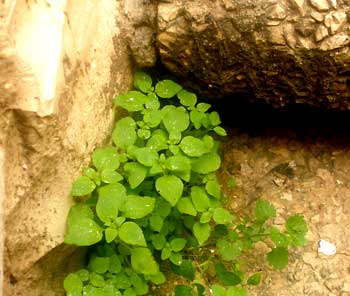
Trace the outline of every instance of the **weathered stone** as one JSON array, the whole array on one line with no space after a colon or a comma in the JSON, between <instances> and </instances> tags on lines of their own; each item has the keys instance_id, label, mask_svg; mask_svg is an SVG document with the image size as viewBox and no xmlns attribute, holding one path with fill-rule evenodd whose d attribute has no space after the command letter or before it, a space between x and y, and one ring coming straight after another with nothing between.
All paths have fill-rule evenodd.
<instances>
[{"instance_id":1,"label":"weathered stone","mask_svg":"<svg viewBox=\"0 0 350 296\"><path fill-rule=\"evenodd\" d=\"M323 25L319 25L315 33L315 40L318 42L322 40L328 36L328 29Z\"/></svg>"},{"instance_id":2,"label":"weathered stone","mask_svg":"<svg viewBox=\"0 0 350 296\"><path fill-rule=\"evenodd\" d=\"M4 207L6 234L6 295L33 296L48 295L52 296L63 295L62 278L70 269L64 258L74 252L75 247L63 245L66 226L66 219L69 208L73 201L70 195L72 181L80 174L81 167L89 163L92 151L98 146L104 144L114 124L112 101L116 93L126 91L131 85L132 74L130 56L122 26L126 18L120 1L98 0L83 0L69 1L47 1L25 1L16 3L5 26L0 16L0 153L5 152L4 163L0 165L4 171L6 191ZM17 1L4 1L12 4Z\"/></svg>"},{"instance_id":3,"label":"weathered stone","mask_svg":"<svg viewBox=\"0 0 350 296\"><path fill-rule=\"evenodd\" d=\"M301 36L306 37L312 35L315 29L315 22L312 18L308 17L304 18L300 18L296 24L295 25L295 31L299 33Z\"/></svg>"},{"instance_id":4,"label":"weathered stone","mask_svg":"<svg viewBox=\"0 0 350 296\"><path fill-rule=\"evenodd\" d=\"M315 7L318 11L328 11L330 8L329 4L327 0L310 0L311 5Z\"/></svg>"},{"instance_id":5,"label":"weathered stone","mask_svg":"<svg viewBox=\"0 0 350 296\"><path fill-rule=\"evenodd\" d=\"M312 11L310 15L312 15L310 16L318 22L323 22L324 18L324 15L323 14L316 11Z\"/></svg>"},{"instance_id":6,"label":"weathered stone","mask_svg":"<svg viewBox=\"0 0 350 296\"><path fill-rule=\"evenodd\" d=\"M305 0L290 0L291 4L294 5L301 10L303 9L304 1Z\"/></svg>"},{"instance_id":7,"label":"weathered stone","mask_svg":"<svg viewBox=\"0 0 350 296\"><path fill-rule=\"evenodd\" d=\"M267 20L265 24L268 26L277 26L281 24L281 21L279 20Z\"/></svg>"},{"instance_id":8,"label":"weathered stone","mask_svg":"<svg viewBox=\"0 0 350 296\"><path fill-rule=\"evenodd\" d=\"M274 20L282 20L286 18L287 17L287 13L285 9L285 8L278 4L276 5L274 5L269 8L268 9L266 13L268 18Z\"/></svg>"},{"instance_id":9,"label":"weathered stone","mask_svg":"<svg viewBox=\"0 0 350 296\"><path fill-rule=\"evenodd\" d=\"M345 12L339 11L335 12L332 12L326 15L324 21L325 26L330 29L331 34L333 35L337 33L342 26L346 21L347 20L347 16Z\"/></svg>"},{"instance_id":10,"label":"weathered stone","mask_svg":"<svg viewBox=\"0 0 350 296\"><path fill-rule=\"evenodd\" d=\"M283 30L284 28L284 37L288 46L292 48L295 48L297 44L297 40L295 35L294 32L294 27L291 23L287 23L289 24L284 25Z\"/></svg>"},{"instance_id":11,"label":"weathered stone","mask_svg":"<svg viewBox=\"0 0 350 296\"><path fill-rule=\"evenodd\" d=\"M300 47L308 50L316 48L316 44L309 38L308 37L298 36L297 39L298 40L297 45Z\"/></svg>"},{"instance_id":12,"label":"weathered stone","mask_svg":"<svg viewBox=\"0 0 350 296\"><path fill-rule=\"evenodd\" d=\"M329 0L332 7L332 8L337 9L338 8L337 1L338 0Z\"/></svg>"},{"instance_id":13,"label":"weathered stone","mask_svg":"<svg viewBox=\"0 0 350 296\"><path fill-rule=\"evenodd\" d=\"M226 10L232 10L236 8L235 1L233 0L221 0Z\"/></svg>"},{"instance_id":14,"label":"weathered stone","mask_svg":"<svg viewBox=\"0 0 350 296\"><path fill-rule=\"evenodd\" d=\"M323 51L333 50L348 45L350 42L350 37L348 34L344 33L339 33L339 34L331 36L332 37L327 38L321 43L320 48Z\"/></svg>"},{"instance_id":15,"label":"weathered stone","mask_svg":"<svg viewBox=\"0 0 350 296\"><path fill-rule=\"evenodd\" d=\"M279 0L270 1L262 0L238 0L234 2L236 9L226 11L222 1L202 0L191 1L178 0L174 1L160 1L157 19L162 25L157 34L157 44L162 62L170 71L182 78L197 91L210 98L225 97L245 93L253 102L257 97L277 107L285 105L288 101L332 108L350 108L350 93L346 91L347 87L346 78L338 79L341 71L345 73L350 65L349 49L345 47L336 52L320 53L321 43L327 40L325 28L319 28L324 15L312 6L310 1L298 2ZM338 11L346 11L350 4L338 2ZM175 18L165 24L162 14L169 15L170 11ZM339 33L349 34L344 24L339 29ZM285 72L286 64L290 70ZM193 77L190 82L186 77ZM324 2L312 1L319 4ZM302 12L298 6L302 5Z\"/></svg>"},{"instance_id":16,"label":"weathered stone","mask_svg":"<svg viewBox=\"0 0 350 296\"><path fill-rule=\"evenodd\" d=\"M268 32L268 41L273 44L278 45L285 45L286 43L283 33L283 28L279 27L269 27Z\"/></svg>"}]
</instances>

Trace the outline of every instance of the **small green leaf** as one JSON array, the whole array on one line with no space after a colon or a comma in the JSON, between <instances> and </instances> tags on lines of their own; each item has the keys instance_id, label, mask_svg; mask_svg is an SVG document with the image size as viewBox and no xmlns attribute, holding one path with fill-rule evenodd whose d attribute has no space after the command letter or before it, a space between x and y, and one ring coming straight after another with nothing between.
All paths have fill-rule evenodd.
<instances>
[{"instance_id":1,"label":"small green leaf","mask_svg":"<svg viewBox=\"0 0 350 296\"><path fill-rule=\"evenodd\" d=\"M201 245L207 241L210 235L211 231L210 225L207 223L203 224L196 222L193 227L193 233L197 240L200 246Z\"/></svg>"},{"instance_id":2,"label":"small green leaf","mask_svg":"<svg viewBox=\"0 0 350 296\"><path fill-rule=\"evenodd\" d=\"M137 135L139 138L147 140L148 139L151 137L151 133L149 129L138 129L137 131Z\"/></svg>"},{"instance_id":3,"label":"small green leaf","mask_svg":"<svg viewBox=\"0 0 350 296\"><path fill-rule=\"evenodd\" d=\"M197 103L196 109L201 112L205 112L208 111L211 106L210 104L204 103L199 103L198 105Z\"/></svg>"},{"instance_id":4,"label":"small green leaf","mask_svg":"<svg viewBox=\"0 0 350 296\"><path fill-rule=\"evenodd\" d=\"M104 169L101 173L101 180L105 183L115 183L120 181L123 180L123 176L117 172L111 169Z\"/></svg>"},{"instance_id":5,"label":"small green leaf","mask_svg":"<svg viewBox=\"0 0 350 296\"><path fill-rule=\"evenodd\" d=\"M187 259L181 261L183 262L179 265L172 265L171 267L174 272L175 273L187 279L188 280L193 281L195 277L196 269L192 261Z\"/></svg>"},{"instance_id":6,"label":"small green leaf","mask_svg":"<svg viewBox=\"0 0 350 296\"><path fill-rule=\"evenodd\" d=\"M212 217L212 213L211 211L207 211L207 212L202 213L200 220L200 223L206 223L210 222L210 221Z\"/></svg>"},{"instance_id":7,"label":"small green leaf","mask_svg":"<svg viewBox=\"0 0 350 296\"><path fill-rule=\"evenodd\" d=\"M103 274L107 272L110 263L109 261L109 257L100 257L96 256L91 258L89 264L89 269L93 272L100 274Z\"/></svg>"},{"instance_id":8,"label":"small green leaf","mask_svg":"<svg viewBox=\"0 0 350 296\"><path fill-rule=\"evenodd\" d=\"M162 218L166 218L171 212L171 205L163 199L157 198L154 210L154 214L156 214L162 217Z\"/></svg>"},{"instance_id":9,"label":"small green leaf","mask_svg":"<svg viewBox=\"0 0 350 296\"><path fill-rule=\"evenodd\" d=\"M197 101L197 97L196 94L190 92L184 89L181 89L177 94L178 99L179 97L180 102L183 106L190 107L194 107Z\"/></svg>"},{"instance_id":10,"label":"small green leaf","mask_svg":"<svg viewBox=\"0 0 350 296\"><path fill-rule=\"evenodd\" d=\"M138 162L145 166L153 166L156 162L158 159L158 153L154 150L150 148L146 147L141 147L143 148L139 148L135 151L135 155L136 157Z\"/></svg>"},{"instance_id":11,"label":"small green leaf","mask_svg":"<svg viewBox=\"0 0 350 296\"><path fill-rule=\"evenodd\" d=\"M123 296L137 296L137 293L133 290L135 289L129 288L125 290L123 294Z\"/></svg>"},{"instance_id":12,"label":"small green leaf","mask_svg":"<svg viewBox=\"0 0 350 296\"><path fill-rule=\"evenodd\" d=\"M136 295L143 295L147 294L148 290L148 286L144 279L142 278L138 275L134 273L130 277L130 281L132 284L133 288L136 293Z\"/></svg>"},{"instance_id":13,"label":"small green leaf","mask_svg":"<svg viewBox=\"0 0 350 296\"><path fill-rule=\"evenodd\" d=\"M261 273L256 273L254 274L248 278L247 283L249 285L259 285L261 281Z\"/></svg>"},{"instance_id":14,"label":"small green leaf","mask_svg":"<svg viewBox=\"0 0 350 296\"><path fill-rule=\"evenodd\" d=\"M95 183L85 176L81 176L73 183L71 193L72 196L83 196L91 193L96 187Z\"/></svg>"},{"instance_id":15,"label":"small green leaf","mask_svg":"<svg viewBox=\"0 0 350 296\"><path fill-rule=\"evenodd\" d=\"M154 259L150 250L146 248L140 247L138 247L131 250L131 264L134 270L145 275L154 275L158 274L159 270L159 269L158 265Z\"/></svg>"},{"instance_id":16,"label":"small green leaf","mask_svg":"<svg viewBox=\"0 0 350 296\"><path fill-rule=\"evenodd\" d=\"M150 76L143 72L139 71L135 73L134 78L134 87L140 90L145 93L152 91L152 80Z\"/></svg>"},{"instance_id":17,"label":"small green leaf","mask_svg":"<svg viewBox=\"0 0 350 296\"><path fill-rule=\"evenodd\" d=\"M223 287L217 284L213 284L211 288L212 292L212 296L227 296L226 289Z\"/></svg>"},{"instance_id":18,"label":"small green leaf","mask_svg":"<svg viewBox=\"0 0 350 296\"><path fill-rule=\"evenodd\" d=\"M210 201L205 191L202 187L196 186L192 186L191 191L191 198L193 203L196 210L200 212L204 212L208 209L210 205Z\"/></svg>"},{"instance_id":19,"label":"small green leaf","mask_svg":"<svg viewBox=\"0 0 350 296\"><path fill-rule=\"evenodd\" d=\"M205 145L201 139L196 138L192 136L187 136L183 138L179 146L180 146L181 150L187 155L191 157L197 157L201 156L205 153L207 152L207 147L206 149Z\"/></svg>"},{"instance_id":20,"label":"small green leaf","mask_svg":"<svg viewBox=\"0 0 350 296\"><path fill-rule=\"evenodd\" d=\"M185 246L187 241L185 240L187 239L179 238L175 238L170 241L170 244L172 251L177 252L181 251Z\"/></svg>"},{"instance_id":21,"label":"small green leaf","mask_svg":"<svg viewBox=\"0 0 350 296\"><path fill-rule=\"evenodd\" d=\"M220 116L219 116L218 112L214 111L215 112L211 112L209 115L209 119L212 126L216 126L221 124Z\"/></svg>"},{"instance_id":22,"label":"small green leaf","mask_svg":"<svg viewBox=\"0 0 350 296\"><path fill-rule=\"evenodd\" d=\"M96 213L100 220L106 223L110 223L116 219L118 215L118 210L120 205L120 201L113 195L100 195L97 202L96 207ZM124 196L120 197L124 199Z\"/></svg>"},{"instance_id":23,"label":"small green leaf","mask_svg":"<svg viewBox=\"0 0 350 296\"><path fill-rule=\"evenodd\" d=\"M156 234L151 236L153 237L151 238L153 246L154 246L156 250L160 250L163 249L166 243L166 239L164 235L160 234Z\"/></svg>"},{"instance_id":24,"label":"small green leaf","mask_svg":"<svg viewBox=\"0 0 350 296\"><path fill-rule=\"evenodd\" d=\"M162 249L161 256L161 260L165 260L169 258L170 257L172 252L170 248L166 247Z\"/></svg>"},{"instance_id":25,"label":"small green leaf","mask_svg":"<svg viewBox=\"0 0 350 296\"><path fill-rule=\"evenodd\" d=\"M64 280L63 286L67 294L76 295L80 295L83 289L83 283L79 276L78 275L74 273L70 273Z\"/></svg>"},{"instance_id":26,"label":"small green leaf","mask_svg":"<svg viewBox=\"0 0 350 296\"><path fill-rule=\"evenodd\" d=\"M114 131L113 129L112 137L113 143L117 146L123 149L126 149L134 144L137 138L136 127L136 123L133 118L129 117L127 117L120 119L116 124Z\"/></svg>"},{"instance_id":27,"label":"small green leaf","mask_svg":"<svg viewBox=\"0 0 350 296\"><path fill-rule=\"evenodd\" d=\"M126 223L122 224L119 230L119 235L120 239L126 243L133 245L144 246L146 246L146 243L142 230L136 223L132 222L124 222Z\"/></svg>"},{"instance_id":28,"label":"small green leaf","mask_svg":"<svg viewBox=\"0 0 350 296\"><path fill-rule=\"evenodd\" d=\"M245 288L233 287L229 287L227 291L227 296L245 296L249 295L247 293L247 289Z\"/></svg>"},{"instance_id":29,"label":"small green leaf","mask_svg":"<svg viewBox=\"0 0 350 296\"><path fill-rule=\"evenodd\" d=\"M116 148L112 147L105 147L101 148L96 148L92 155L92 161L95 167L100 171L107 169L114 170L118 169L120 163L119 162L118 156Z\"/></svg>"},{"instance_id":30,"label":"small green leaf","mask_svg":"<svg viewBox=\"0 0 350 296\"><path fill-rule=\"evenodd\" d=\"M167 159L165 163L166 166L168 170L176 172L189 172L191 169L191 165L190 161L187 157L179 155L175 155L177 156L172 156Z\"/></svg>"},{"instance_id":31,"label":"small green leaf","mask_svg":"<svg viewBox=\"0 0 350 296\"><path fill-rule=\"evenodd\" d=\"M289 243L289 240L287 236L280 232L277 228L273 227L270 230L270 236L271 240L275 243L277 247L288 247Z\"/></svg>"},{"instance_id":32,"label":"small green leaf","mask_svg":"<svg viewBox=\"0 0 350 296\"><path fill-rule=\"evenodd\" d=\"M192 110L190 113L190 120L193 124L196 130L197 128L197 130L201 127L203 118L205 117L205 114L196 110Z\"/></svg>"},{"instance_id":33,"label":"small green leaf","mask_svg":"<svg viewBox=\"0 0 350 296\"><path fill-rule=\"evenodd\" d=\"M114 184L109 184L99 188L98 193L99 199L104 199L108 200L113 199L112 203L115 204L114 209L120 209L126 198L126 190L124 186L122 184L118 183L112 183Z\"/></svg>"},{"instance_id":34,"label":"small green leaf","mask_svg":"<svg viewBox=\"0 0 350 296\"><path fill-rule=\"evenodd\" d=\"M92 180L96 183L97 180L99 180L99 175L96 170L90 167L87 167L83 168L83 174Z\"/></svg>"},{"instance_id":35,"label":"small green leaf","mask_svg":"<svg viewBox=\"0 0 350 296\"><path fill-rule=\"evenodd\" d=\"M107 243L111 243L118 235L118 230L114 228L106 228L105 231L105 238Z\"/></svg>"},{"instance_id":36,"label":"small green leaf","mask_svg":"<svg viewBox=\"0 0 350 296\"><path fill-rule=\"evenodd\" d=\"M163 226L163 219L160 215L154 214L150 217L150 221L149 219L151 229L155 231L160 232Z\"/></svg>"},{"instance_id":37,"label":"small green leaf","mask_svg":"<svg viewBox=\"0 0 350 296\"><path fill-rule=\"evenodd\" d=\"M161 122L162 118L162 114L160 110L152 110L152 111L145 113L143 120L149 127L154 128L158 126Z\"/></svg>"},{"instance_id":38,"label":"small green leaf","mask_svg":"<svg viewBox=\"0 0 350 296\"><path fill-rule=\"evenodd\" d=\"M207 153L200 157L193 160L192 163L192 171L202 174L207 174L213 172L214 172L220 168L221 162L220 156L216 153Z\"/></svg>"},{"instance_id":39,"label":"small green leaf","mask_svg":"<svg viewBox=\"0 0 350 296\"><path fill-rule=\"evenodd\" d=\"M168 148L168 143L167 145L168 137L168 136L166 132L162 130L157 130L153 132L151 137L147 142L146 146L153 150L158 151L163 150Z\"/></svg>"},{"instance_id":40,"label":"small green leaf","mask_svg":"<svg viewBox=\"0 0 350 296\"><path fill-rule=\"evenodd\" d=\"M148 173L149 175L150 176L154 176L160 174L162 174L164 171L163 166L158 163L154 164L150 169Z\"/></svg>"},{"instance_id":41,"label":"small green leaf","mask_svg":"<svg viewBox=\"0 0 350 296\"><path fill-rule=\"evenodd\" d=\"M192 292L193 288L192 286L178 285L176 285L174 291L174 296L193 296L194 294Z\"/></svg>"},{"instance_id":42,"label":"small green leaf","mask_svg":"<svg viewBox=\"0 0 350 296\"><path fill-rule=\"evenodd\" d=\"M128 196L123 206L123 216L127 218L135 219L139 219L144 217L151 213L153 211L155 203L155 198L149 197L143 196L145 197L131 195L129 196Z\"/></svg>"},{"instance_id":43,"label":"small green leaf","mask_svg":"<svg viewBox=\"0 0 350 296\"><path fill-rule=\"evenodd\" d=\"M213 131L217 134L221 136L227 136L227 133L225 129L219 126L217 126L213 128Z\"/></svg>"},{"instance_id":44,"label":"small green leaf","mask_svg":"<svg viewBox=\"0 0 350 296\"><path fill-rule=\"evenodd\" d=\"M259 199L256 204L254 211L255 216L258 222L264 222L267 220L276 216L276 211L274 207L269 202L265 200Z\"/></svg>"},{"instance_id":45,"label":"small green leaf","mask_svg":"<svg viewBox=\"0 0 350 296\"><path fill-rule=\"evenodd\" d=\"M122 269L121 261L118 255L115 254L111 256L110 255L109 260L110 258L109 263L108 271L115 274L119 273L123 270Z\"/></svg>"},{"instance_id":46,"label":"small green leaf","mask_svg":"<svg viewBox=\"0 0 350 296\"><path fill-rule=\"evenodd\" d=\"M176 265L181 265L183 258L182 260L182 256L181 253L176 253L172 252L169 258L169 259L171 262L172 263Z\"/></svg>"},{"instance_id":47,"label":"small green leaf","mask_svg":"<svg viewBox=\"0 0 350 296\"><path fill-rule=\"evenodd\" d=\"M168 108L163 111L163 121L164 125L169 133L169 134L173 133L177 134L180 133L188 128L189 124L189 116L187 112L179 107L177 108L173 106L168 106L166 107L171 107L173 108Z\"/></svg>"},{"instance_id":48,"label":"small green leaf","mask_svg":"<svg viewBox=\"0 0 350 296\"><path fill-rule=\"evenodd\" d=\"M215 270L217 275L219 279L224 285L233 286L240 284L242 281L241 277L237 274L233 272L227 271L225 267L222 263L221 264L220 262L215 265Z\"/></svg>"},{"instance_id":49,"label":"small green leaf","mask_svg":"<svg viewBox=\"0 0 350 296\"><path fill-rule=\"evenodd\" d=\"M133 189L140 185L144 180L146 177L148 169L144 166L138 163L134 162L129 162L131 163L127 163L124 165L124 169L127 174L129 183L131 188Z\"/></svg>"},{"instance_id":50,"label":"small green leaf","mask_svg":"<svg viewBox=\"0 0 350 296\"><path fill-rule=\"evenodd\" d=\"M91 219L83 218L73 224L68 226L68 230L65 237L65 244L72 244L80 246L89 246L94 244L98 242L102 239L102 228L95 222Z\"/></svg>"},{"instance_id":51,"label":"small green leaf","mask_svg":"<svg viewBox=\"0 0 350 296\"><path fill-rule=\"evenodd\" d=\"M229 242L225 240L218 240L216 245L217 245L218 248L221 256L223 260L227 261L231 261L236 260L238 256L240 256L243 246L241 241Z\"/></svg>"},{"instance_id":52,"label":"small green leaf","mask_svg":"<svg viewBox=\"0 0 350 296\"><path fill-rule=\"evenodd\" d=\"M148 93L147 98L146 104L145 105L147 109L156 110L158 110L160 108L160 104L158 98L155 93L151 92L152 93Z\"/></svg>"},{"instance_id":53,"label":"small green leaf","mask_svg":"<svg viewBox=\"0 0 350 296\"><path fill-rule=\"evenodd\" d=\"M288 218L286 222L286 229L291 238L294 245L299 246L304 246L307 242L306 235L308 230L307 225L303 216L299 214L297 214Z\"/></svg>"},{"instance_id":54,"label":"small green leaf","mask_svg":"<svg viewBox=\"0 0 350 296\"><path fill-rule=\"evenodd\" d=\"M197 214L197 212L190 198L184 197L186 198L181 198L176 205L179 212L185 214L193 216L196 216Z\"/></svg>"},{"instance_id":55,"label":"small green leaf","mask_svg":"<svg viewBox=\"0 0 350 296\"><path fill-rule=\"evenodd\" d=\"M176 95L182 88L180 85L170 80L162 80L156 84L155 91L158 96L162 98L170 98Z\"/></svg>"},{"instance_id":56,"label":"small green leaf","mask_svg":"<svg viewBox=\"0 0 350 296\"><path fill-rule=\"evenodd\" d=\"M215 208L213 214L213 218L217 225L218 224L228 224L232 222L234 218L234 217L228 210L218 207L220 208Z\"/></svg>"},{"instance_id":57,"label":"small green leaf","mask_svg":"<svg viewBox=\"0 0 350 296\"><path fill-rule=\"evenodd\" d=\"M214 137L208 136L210 135L205 135L204 137L203 135L202 141L206 149L206 152L209 152L214 148L215 142L213 138Z\"/></svg>"},{"instance_id":58,"label":"small green leaf","mask_svg":"<svg viewBox=\"0 0 350 296\"><path fill-rule=\"evenodd\" d=\"M161 272L159 272L155 275L149 276L149 278L152 283L156 285L160 285L166 282L166 278L164 274Z\"/></svg>"},{"instance_id":59,"label":"small green leaf","mask_svg":"<svg viewBox=\"0 0 350 296\"><path fill-rule=\"evenodd\" d=\"M79 222L79 220L86 218L87 219L93 219L94 214L93 213L93 212L89 206L84 204L75 204L70 208L67 219L67 224L69 227Z\"/></svg>"},{"instance_id":60,"label":"small green leaf","mask_svg":"<svg viewBox=\"0 0 350 296\"><path fill-rule=\"evenodd\" d=\"M128 93L122 94L116 97L114 101L116 105L121 107L131 112L144 110L143 109L143 104L147 103L147 96L142 93L138 91L129 91Z\"/></svg>"},{"instance_id":61,"label":"small green leaf","mask_svg":"<svg viewBox=\"0 0 350 296\"><path fill-rule=\"evenodd\" d=\"M89 280L89 271L86 269L81 269L75 272L75 274L79 277L81 281L85 282Z\"/></svg>"},{"instance_id":62,"label":"small green leaf","mask_svg":"<svg viewBox=\"0 0 350 296\"><path fill-rule=\"evenodd\" d=\"M267 254L267 259L270 265L274 268L279 270L285 268L288 264L288 260L289 254L287 249L282 247L279 247L272 249L272 251Z\"/></svg>"},{"instance_id":63,"label":"small green leaf","mask_svg":"<svg viewBox=\"0 0 350 296\"><path fill-rule=\"evenodd\" d=\"M213 236L213 238L217 239L227 235L229 234L228 229L226 225L218 224L220 225L216 225L212 234Z\"/></svg>"},{"instance_id":64,"label":"small green leaf","mask_svg":"<svg viewBox=\"0 0 350 296\"><path fill-rule=\"evenodd\" d=\"M183 183L178 177L171 175L168 175L160 177L156 180L156 188L159 194L173 206L174 206L182 195L183 189Z\"/></svg>"},{"instance_id":65,"label":"small green leaf","mask_svg":"<svg viewBox=\"0 0 350 296\"><path fill-rule=\"evenodd\" d=\"M104 277L99 274L93 272L91 273L90 274L90 282L93 286L98 287L102 287L106 284L105 283ZM96 294L99 296L101 295Z\"/></svg>"},{"instance_id":66,"label":"small green leaf","mask_svg":"<svg viewBox=\"0 0 350 296\"><path fill-rule=\"evenodd\" d=\"M216 179L215 180L211 180L207 182L205 188L208 193L212 196L213 196L218 199L220 199L221 195L221 189L219 184Z\"/></svg>"}]
</instances>

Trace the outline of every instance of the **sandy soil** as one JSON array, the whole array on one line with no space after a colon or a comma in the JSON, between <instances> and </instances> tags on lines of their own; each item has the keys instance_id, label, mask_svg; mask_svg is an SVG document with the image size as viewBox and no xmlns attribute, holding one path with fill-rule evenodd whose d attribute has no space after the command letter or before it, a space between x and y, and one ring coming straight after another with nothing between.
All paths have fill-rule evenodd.
<instances>
[{"instance_id":1,"label":"sandy soil","mask_svg":"<svg viewBox=\"0 0 350 296\"><path fill-rule=\"evenodd\" d=\"M263 270L263 280L262 284L250 290L249 295L270 296L346 296L350 295L350 139L350 135L345 132L330 129L288 130L240 130L236 129L230 131L230 138L222 145L223 151L223 163L220 176L224 192L229 201L229 206L233 211L248 212L253 208L253 203L259 196L272 202L277 209L278 215L273 223L280 225L284 224L286 217L294 213L303 213L308 223L309 229L308 238L309 242L305 248L293 252L288 268L280 272L273 271L268 266L263 256L258 255L266 251L266 247L256 246L255 255L249 264L255 271ZM336 246L336 254L329 256L318 251L320 239L326 240ZM231 176L235 177L238 185L234 188L229 188L225 185Z\"/></svg>"}]
</instances>

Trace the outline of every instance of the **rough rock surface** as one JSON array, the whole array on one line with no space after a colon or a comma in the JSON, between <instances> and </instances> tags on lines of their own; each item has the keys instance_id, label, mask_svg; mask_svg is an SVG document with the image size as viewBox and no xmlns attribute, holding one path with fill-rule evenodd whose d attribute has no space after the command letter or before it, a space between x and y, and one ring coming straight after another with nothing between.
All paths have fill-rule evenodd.
<instances>
[{"instance_id":1,"label":"rough rock surface","mask_svg":"<svg viewBox=\"0 0 350 296\"><path fill-rule=\"evenodd\" d=\"M160 1L158 8L158 23L157 44L161 60L169 70L179 76L192 81L199 85L198 90L202 89L205 95L214 98L239 94L247 94L253 100L264 100L277 107L283 106L289 103L301 103L325 108L350 109L350 78L349 74L350 60L350 25L349 21L350 1L346 0L237 0L199 0L193 1L178 0L174 1Z\"/></svg>"},{"instance_id":2,"label":"rough rock surface","mask_svg":"<svg viewBox=\"0 0 350 296\"><path fill-rule=\"evenodd\" d=\"M131 63L127 44L122 35L123 29L122 24L127 23L121 1L98 0L50 1L21 1L5 0L0 3L0 150L1 159L0 168L5 174L5 192L4 210L6 231L5 254L5 295L20 296L63 295L62 278L69 269L72 262L78 264L81 251L75 254L75 248L63 245L67 213L72 201L69 195L72 181L80 174L81 168L89 163L92 151L107 140L113 126L112 100L115 94L130 88L132 75ZM76 256L74 261L69 256Z\"/></svg>"}]
</instances>

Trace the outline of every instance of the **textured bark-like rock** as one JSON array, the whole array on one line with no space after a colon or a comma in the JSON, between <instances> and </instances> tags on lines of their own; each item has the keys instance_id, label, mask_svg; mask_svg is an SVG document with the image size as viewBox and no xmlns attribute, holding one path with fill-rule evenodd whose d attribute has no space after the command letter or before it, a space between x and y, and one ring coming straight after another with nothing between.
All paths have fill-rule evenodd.
<instances>
[{"instance_id":1,"label":"textured bark-like rock","mask_svg":"<svg viewBox=\"0 0 350 296\"><path fill-rule=\"evenodd\" d=\"M350 109L350 22L350 0L235 0L199 0L191 1L177 0L160 2L158 9L158 33L157 40L161 60L170 71L182 77L188 77L198 85L205 95L216 98L238 94L248 94L253 99L262 99L277 107L283 106L289 103L300 103L327 108Z\"/></svg>"}]
</instances>

